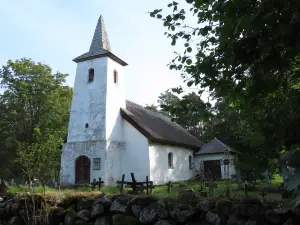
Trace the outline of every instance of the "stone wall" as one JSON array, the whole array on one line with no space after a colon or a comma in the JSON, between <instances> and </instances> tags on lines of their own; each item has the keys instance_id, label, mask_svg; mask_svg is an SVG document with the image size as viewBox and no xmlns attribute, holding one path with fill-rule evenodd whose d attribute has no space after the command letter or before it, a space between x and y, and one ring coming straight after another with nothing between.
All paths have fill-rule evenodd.
<instances>
[{"instance_id":1,"label":"stone wall","mask_svg":"<svg viewBox=\"0 0 300 225\"><path fill-rule=\"evenodd\" d=\"M8 224L12 225L39 224L64 225L133 225L141 224L170 225L198 225L203 224L210 225L254 225L283 224L285 225L300 224L299 215L295 212L287 212L283 213L272 210L270 205L265 205L258 199L249 198L213 199L192 200L188 203L170 198L163 198L159 199L147 196L140 196L136 197L127 195L110 196L102 195L91 197L69 197L62 200L51 198L47 199L47 207L42 207L43 198L41 196L29 197L25 196L0 198L0 225ZM35 211L31 200L34 200L36 216L38 223L34 223L31 214Z\"/></svg>"}]
</instances>

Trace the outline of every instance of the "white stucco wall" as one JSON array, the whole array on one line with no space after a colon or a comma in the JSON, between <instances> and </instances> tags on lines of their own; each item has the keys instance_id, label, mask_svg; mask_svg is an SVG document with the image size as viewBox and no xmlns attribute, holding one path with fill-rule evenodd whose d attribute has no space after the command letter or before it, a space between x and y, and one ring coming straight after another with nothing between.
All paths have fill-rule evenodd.
<instances>
[{"instance_id":1,"label":"white stucco wall","mask_svg":"<svg viewBox=\"0 0 300 225\"><path fill-rule=\"evenodd\" d=\"M124 122L125 145L125 149L124 154L122 158L122 174L125 174L125 179L129 181L131 180L131 173L134 173L136 180L141 181L145 181L147 175L150 180L150 169L149 148L148 139L137 130L129 123L125 119Z\"/></svg>"},{"instance_id":2,"label":"white stucco wall","mask_svg":"<svg viewBox=\"0 0 300 225\"><path fill-rule=\"evenodd\" d=\"M223 160L224 158L224 154L212 154L200 155L198 154L194 156L194 162L195 168L199 169L200 167L201 162L213 160ZM230 163L229 172L229 176L234 175L236 175L236 170L234 164L234 157L235 159L236 155L231 154L229 155ZM228 178L224 170L224 165L221 165L221 169L222 179L224 179Z\"/></svg>"},{"instance_id":3,"label":"white stucco wall","mask_svg":"<svg viewBox=\"0 0 300 225\"><path fill-rule=\"evenodd\" d=\"M124 71L123 66L119 64L107 57L103 57L80 62L77 65L73 96L71 109L67 143L63 148L61 162L61 184L73 184L75 181L75 159L82 154L90 158L91 164L91 181L100 177L105 181L107 185L115 185L115 181L120 178L121 170L121 160L124 149L124 144L123 123L120 114L120 108L125 106L125 99L123 90L124 82ZM101 158L102 170L100 171L93 170L93 158ZM94 69L94 81L88 82L89 69ZM118 80L117 84L114 83L114 70L118 71ZM81 146L95 146L93 147L83 147ZM88 128L84 127L87 122ZM94 143L104 143L100 145Z\"/></svg>"},{"instance_id":4,"label":"white stucco wall","mask_svg":"<svg viewBox=\"0 0 300 225\"><path fill-rule=\"evenodd\" d=\"M192 171L189 167L189 156L193 156L193 151L188 149L177 147L170 146L166 145L154 144L153 143L149 146L150 166L150 178L156 185L168 183L166 182L171 181L181 181L189 179L192 175ZM173 169L168 169L168 155L171 151L173 154Z\"/></svg>"},{"instance_id":5,"label":"white stucco wall","mask_svg":"<svg viewBox=\"0 0 300 225\"><path fill-rule=\"evenodd\" d=\"M61 160L62 162L62 167L60 173L60 184L75 184L75 161L78 157L83 155L89 158L91 162L90 174L91 182L94 178L98 179L99 177L104 178L105 174L105 164L104 164L106 156L106 145L105 141L95 141L91 142L84 142L70 143L66 143L63 148ZM101 170L93 170L93 159L96 155L98 159L101 158Z\"/></svg>"}]
</instances>

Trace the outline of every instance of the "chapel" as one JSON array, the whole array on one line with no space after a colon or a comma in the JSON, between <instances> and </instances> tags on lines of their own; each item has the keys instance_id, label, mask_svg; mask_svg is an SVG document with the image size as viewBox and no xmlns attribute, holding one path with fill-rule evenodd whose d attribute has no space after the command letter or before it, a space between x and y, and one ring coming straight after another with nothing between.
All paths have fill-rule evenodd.
<instances>
[{"instance_id":1,"label":"chapel","mask_svg":"<svg viewBox=\"0 0 300 225\"><path fill-rule=\"evenodd\" d=\"M206 145L199 140L179 125L160 113L153 112L131 101L125 99L124 90L124 81L126 77L124 69L128 64L113 53L102 16L99 17L89 50L73 60L77 65L70 116L67 141L62 148L60 179L60 185L77 184L87 184L100 177L108 185L114 186L124 173L129 180L131 173L134 173L136 180L145 180L147 176L156 185L165 183L169 181L179 181L191 179L193 170L205 161L218 161L219 168L225 152L229 149L219 141L214 141ZM214 147L207 148L213 144L219 148L216 152ZM204 154L201 153L201 147L205 146ZM221 178L224 178L225 174L219 171ZM235 154L231 149L229 154Z\"/></svg>"}]
</instances>

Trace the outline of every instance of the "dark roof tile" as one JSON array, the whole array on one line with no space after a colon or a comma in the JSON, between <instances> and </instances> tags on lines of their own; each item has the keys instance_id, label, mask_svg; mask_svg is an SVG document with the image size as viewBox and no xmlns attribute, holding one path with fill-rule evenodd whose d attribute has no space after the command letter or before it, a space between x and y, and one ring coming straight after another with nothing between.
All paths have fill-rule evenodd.
<instances>
[{"instance_id":1,"label":"dark roof tile","mask_svg":"<svg viewBox=\"0 0 300 225\"><path fill-rule=\"evenodd\" d=\"M160 143L167 144L189 148L197 150L204 145L202 142L192 135L186 130L179 125L171 121L171 119L161 114L147 109L137 104L130 101L126 101L126 109L121 108L121 116L125 119L151 141Z\"/></svg>"},{"instance_id":2,"label":"dark roof tile","mask_svg":"<svg viewBox=\"0 0 300 225\"><path fill-rule=\"evenodd\" d=\"M215 138L215 139L205 145L203 145L199 151L194 154L198 154L200 155L207 154L212 154L225 153L223 152L228 151L232 153L239 154L241 153L237 151L227 145L221 141Z\"/></svg>"}]
</instances>

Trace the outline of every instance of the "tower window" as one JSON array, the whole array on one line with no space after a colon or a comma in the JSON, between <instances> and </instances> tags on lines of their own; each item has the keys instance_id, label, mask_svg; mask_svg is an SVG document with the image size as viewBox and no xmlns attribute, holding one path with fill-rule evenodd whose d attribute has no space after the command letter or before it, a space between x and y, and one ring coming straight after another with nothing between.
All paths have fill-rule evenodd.
<instances>
[{"instance_id":1,"label":"tower window","mask_svg":"<svg viewBox=\"0 0 300 225\"><path fill-rule=\"evenodd\" d=\"M94 78L94 69L90 69L89 71L88 82L93 82Z\"/></svg>"},{"instance_id":2,"label":"tower window","mask_svg":"<svg viewBox=\"0 0 300 225\"><path fill-rule=\"evenodd\" d=\"M118 75L117 71L115 69L113 74L114 78L114 83L117 83Z\"/></svg>"},{"instance_id":3,"label":"tower window","mask_svg":"<svg viewBox=\"0 0 300 225\"><path fill-rule=\"evenodd\" d=\"M173 168L173 153L169 153L168 156L168 168L171 169Z\"/></svg>"},{"instance_id":4,"label":"tower window","mask_svg":"<svg viewBox=\"0 0 300 225\"><path fill-rule=\"evenodd\" d=\"M88 128L89 126L89 124L87 122L85 125L85 128Z\"/></svg>"}]
</instances>

